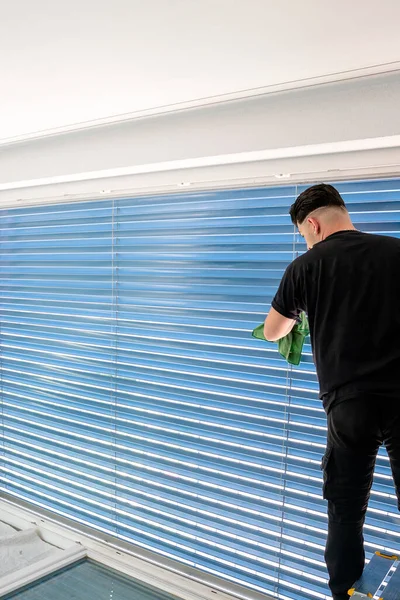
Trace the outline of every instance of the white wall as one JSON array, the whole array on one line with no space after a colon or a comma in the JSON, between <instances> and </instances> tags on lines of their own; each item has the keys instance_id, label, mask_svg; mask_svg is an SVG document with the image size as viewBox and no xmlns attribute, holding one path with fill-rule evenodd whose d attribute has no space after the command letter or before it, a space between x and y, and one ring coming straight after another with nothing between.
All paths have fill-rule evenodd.
<instances>
[{"instance_id":1,"label":"white wall","mask_svg":"<svg viewBox=\"0 0 400 600\"><path fill-rule=\"evenodd\" d=\"M14 202L17 198L25 200L78 194L98 195L101 190L133 190L172 189L185 180L201 186L230 182L266 180L282 172L293 173L293 181L311 178L326 179L335 172L365 175L377 173L400 173L400 71L386 74L278 93L151 117L0 147L0 202L4 205Z\"/></svg>"},{"instance_id":2,"label":"white wall","mask_svg":"<svg viewBox=\"0 0 400 600\"><path fill-rule=\"evenodd\" d=\"M397 0L334 0L133 0L4 0L1 4L0 33L0 62L1 84L0 139L172 104L318 77L391 64L400 60L399 34L400 4Z\"/></svg>"}]
</instances>

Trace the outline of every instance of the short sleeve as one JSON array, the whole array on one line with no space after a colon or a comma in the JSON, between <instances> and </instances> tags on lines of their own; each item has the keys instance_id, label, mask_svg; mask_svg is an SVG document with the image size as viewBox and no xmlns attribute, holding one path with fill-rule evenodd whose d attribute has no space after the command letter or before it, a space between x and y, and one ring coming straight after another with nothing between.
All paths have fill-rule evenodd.
<instances>
[{"instance_id":1,"label":"short sleeve","mask_svg":"<svg viewBox=\"0 0 400 600\"><path fill-rule=\"evenodd\" d=\"M297 320L302 312L307 310L303 299L304 296L302 288L302 278L300 273L298 264L295 262L290 264L286 270L276 294L271 304L272 307L284 317Z\"/></svg>"}]
</instances>

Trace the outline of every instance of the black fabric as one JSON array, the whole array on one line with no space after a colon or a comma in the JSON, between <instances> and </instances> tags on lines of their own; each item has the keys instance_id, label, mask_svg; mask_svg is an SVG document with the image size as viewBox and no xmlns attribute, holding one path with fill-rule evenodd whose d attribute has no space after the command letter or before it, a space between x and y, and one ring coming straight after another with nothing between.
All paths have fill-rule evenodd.
<instances>
[{"instance_id":1,"label":"black fabric","mask_svg":"<svg viewBox=\"0 0 400 600\"><path fill-rule=\"evenodd\" d=\"M400 240L392 237L367 234L357 231L341 231L330 236L296 259L287 269L272 304L279 313L288 318L297 318L303 310L308 314L312 347L320 386L320 395L327 413L333 405L351 397L356 397L365 392L372 392L396 395L400 388Z\"/></svg>"},{"instance_id":2,"label":"black fabric","mask_svg":"<svg viewBox=\"0 0 400 600\"><path fill-rule=\"evenodd\" d=\"M376 397L372 395L345 401L334 406L328 416L328 431L327 450L322 462L322 467L324 474L324 497L328 502L328 536L325 557L330 578L330 586L334 600L347 600L348 596L347 592L360 577L364 567L363 526L371 488L376 457L380 445L385 444L389 455L400 509L400 398Z\"/></svg>"}]
</instances>

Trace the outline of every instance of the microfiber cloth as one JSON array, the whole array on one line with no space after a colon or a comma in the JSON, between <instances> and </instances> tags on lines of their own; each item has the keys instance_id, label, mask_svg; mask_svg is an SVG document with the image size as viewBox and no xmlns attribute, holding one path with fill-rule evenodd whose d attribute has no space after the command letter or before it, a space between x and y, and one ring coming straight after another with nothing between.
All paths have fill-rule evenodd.
<instances>
[{"instance_id":1,"label":"microfiber cloth","mask_svg":"<svg viewBox=\"0 0 400 600\"><path fill-rule=\"evenodd\" d=\"M284 337L278 341L278 350L282 357L286 359L288 363L297 366L300 364L303 347L305 339L309 334L309 326L306 314L303 312L300 316L298 321L290 332ZM264 335L264 322L253 330L252 335L255 338L267 341Z\"/></svg>"}]
</instances>

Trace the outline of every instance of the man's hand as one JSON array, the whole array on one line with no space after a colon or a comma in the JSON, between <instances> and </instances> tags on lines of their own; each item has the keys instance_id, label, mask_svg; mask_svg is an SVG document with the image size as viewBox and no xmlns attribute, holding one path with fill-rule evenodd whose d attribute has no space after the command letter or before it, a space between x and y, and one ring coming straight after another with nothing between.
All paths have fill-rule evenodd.
<instances>
[{"instance_id":1,"label":"man's hand","mask_svg":"<svg viewBox=\"0 0 400 600\"><path fill-rule=\"evenodd\" d=\"M273 342L279 340L287 335L291 331L297 321L283 316L273 308L271 307L270 311L265 321L264 328L264 336L268 341Z\"/></svg>"}]
</instances>

